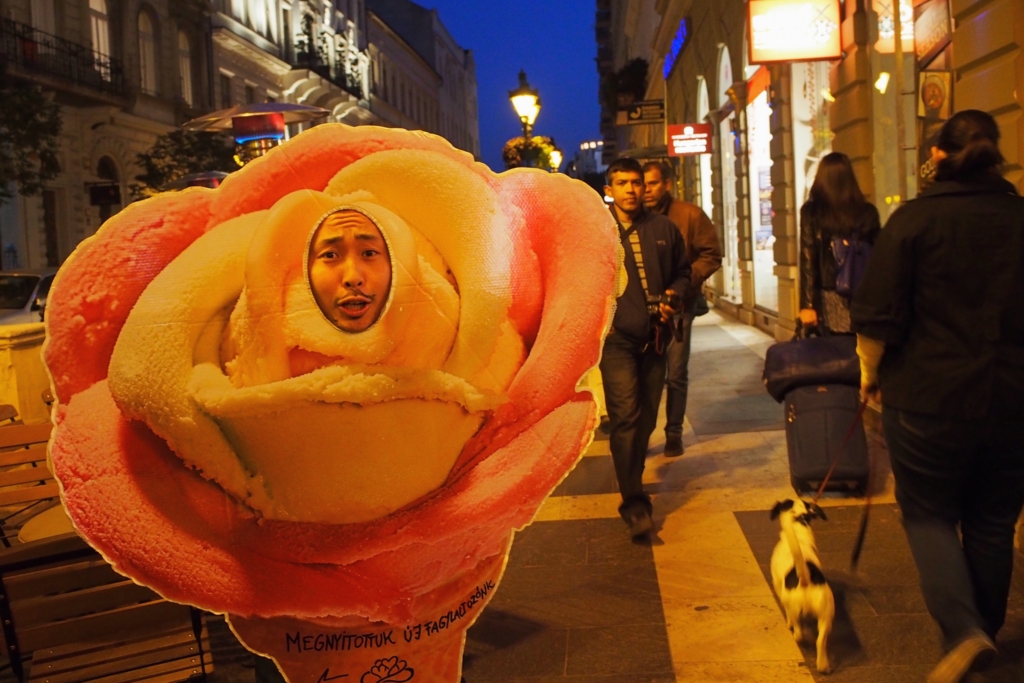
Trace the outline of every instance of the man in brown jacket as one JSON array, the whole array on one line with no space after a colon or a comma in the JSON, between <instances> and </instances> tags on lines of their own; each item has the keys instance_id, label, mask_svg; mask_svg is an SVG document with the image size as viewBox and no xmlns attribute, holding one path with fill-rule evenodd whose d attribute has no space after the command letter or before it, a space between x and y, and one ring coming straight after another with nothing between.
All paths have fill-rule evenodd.
<instances>
[{"instance_id":1,"label":"man in brown jacket","mask_svg":"<svg viewBox=\"0 0 1024 683\"><path fill-rule=\"evenodd\" d=\"M669 192L673 179L672 167L664 162L649 162L643 166L645 186L644 204L650 209L667 216L678 228L683 236L686 252L692 267L691 285L683 297L684 311L675 322L681 331L681 339L672 339L667 350L667 383L668 389L666 409L667 414L665 455L669 457L683 454L682 427L686 409L688 384L688 363L690 354L692 325L695 314L695 305L702 296L701 289L704 281L721 267L722 252L716 228L701 208L691 203L674 198Z\"/></svg>"}]
</instances>

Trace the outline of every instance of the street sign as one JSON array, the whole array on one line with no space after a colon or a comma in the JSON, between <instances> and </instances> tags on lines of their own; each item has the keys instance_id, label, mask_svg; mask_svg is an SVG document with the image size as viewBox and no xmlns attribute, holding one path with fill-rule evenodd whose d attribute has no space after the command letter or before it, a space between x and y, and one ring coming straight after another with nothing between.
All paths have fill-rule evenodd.
<instances>
[{"instance_id":1,"label":"street sign","mask_svg":"<svg viewBox=\"0 0 1024 683\"><path fill-rule=\"evenodd\" d=\"M678 157L712 153L712 138L713 134L712 123L688 123L686 124L672 124L667 126L668 150L668 155Z\"/></svg>"},{"instance_id":2,"label":"street sign","mask_svg":"<svg viewBox=\"0 0 1024 683\"><path fill-rule=\"evenodd\" d=\"M630 125L663 123L665 118L665 105L664 100L648 100L633 103L627 106L618 108L616 125Z\"/></svg>"}]
</instances>

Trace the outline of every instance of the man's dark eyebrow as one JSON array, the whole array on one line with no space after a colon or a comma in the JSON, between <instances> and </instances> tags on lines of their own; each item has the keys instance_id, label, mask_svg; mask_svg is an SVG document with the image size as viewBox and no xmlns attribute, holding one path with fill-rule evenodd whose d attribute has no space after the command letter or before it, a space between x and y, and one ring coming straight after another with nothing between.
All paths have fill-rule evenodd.
<instances>
[{"instance_id":1,"label":"man's dark eyebrow","mask_svg":"<svg viewBox=\"0 0 1024 683\"><path fill-rule=\"evenodd\" d=\"M373 241L382 240L381 236L371 233L357 233L354 238L358 241Z\"/></svg>"},{"instance_id":2,"label":"man's dark eyebrow","mask_svg":"<svg viewBox=\"0 0 1024 683\"><path fill-rule=\"evenodd\" d=\"M336 235L336 236L325 238L321 238L316 241L316 248L321 248L327 246L334 245L342 240L342 235Z\"/></svg>"}]
</instances>

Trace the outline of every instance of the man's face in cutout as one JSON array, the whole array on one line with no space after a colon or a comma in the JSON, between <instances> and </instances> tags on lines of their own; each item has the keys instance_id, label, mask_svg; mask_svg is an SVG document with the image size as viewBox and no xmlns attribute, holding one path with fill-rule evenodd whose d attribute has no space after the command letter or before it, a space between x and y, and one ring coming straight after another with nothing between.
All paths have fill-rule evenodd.
<instances>
[{"instance_id":1,"label":"man's face in cutout","mask_svg":"<svg viewBox=\"0 0 1024 683\"><path fill-rule=\"evenodd\" d=\"M316 301L322 312L340 329L347 332L360 332L366 330L377 320L387 301L391 283L392 269L387 245L378 227L363 214L355 211L340 211L329 216L314 233L308 257L310 283Z\"/></svg>"}]
</instances>

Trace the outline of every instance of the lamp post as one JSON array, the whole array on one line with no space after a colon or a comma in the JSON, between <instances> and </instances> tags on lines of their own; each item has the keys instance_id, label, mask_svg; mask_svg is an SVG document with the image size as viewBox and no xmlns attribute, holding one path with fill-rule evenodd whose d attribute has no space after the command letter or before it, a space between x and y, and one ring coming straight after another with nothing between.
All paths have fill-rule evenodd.
<instances>
[{"instance_id":1,"label":"lamp post","mask_svg":"<svg viewBox=\"0 0 1024 683\"><path fill-rule=\"evenodd\" d=\"M523 134L526 139L530 140L533 125L539 113L541 106L539 95L536 89L529 87L524 69L519 72L519 88L509 92L510 100L523 126Z\"/></svg>"}]
</instances>

